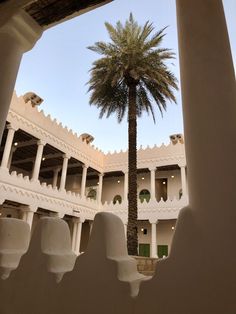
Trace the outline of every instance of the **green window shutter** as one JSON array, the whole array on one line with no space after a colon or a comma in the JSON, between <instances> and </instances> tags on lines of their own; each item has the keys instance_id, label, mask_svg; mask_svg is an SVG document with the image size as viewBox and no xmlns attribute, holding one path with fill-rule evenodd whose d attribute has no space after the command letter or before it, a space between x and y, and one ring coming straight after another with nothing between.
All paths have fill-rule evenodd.
<instances>
[{"instance_id":1,"label":"green window shutter","mask_svg":"<svg viewBox=\"0 0 236 314\"><path fill-rule=\"evenodd\" d=\"M150 257L150 244L140 243L139 246L139 256Z\"/></svg>"},{"instance_id":2,"label":"green window shutter","mask_svg":"<svg viewBox=\"0 0 236 314\"><path fill-rule=\"evenodd\" d=\"M168 254L168 245L158 245L157 247L158 257L161 258L164 256L166 256L167 258Z\"/></svg>"}]
</instances>

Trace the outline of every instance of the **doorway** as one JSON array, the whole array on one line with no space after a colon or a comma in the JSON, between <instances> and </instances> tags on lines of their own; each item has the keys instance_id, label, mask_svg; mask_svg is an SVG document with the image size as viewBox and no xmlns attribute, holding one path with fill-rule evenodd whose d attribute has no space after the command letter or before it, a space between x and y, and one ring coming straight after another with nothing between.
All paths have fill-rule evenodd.
<instances>
[{"instance_id":1,"label":"doorway","mask_svg":"<svg viewBox=\"0 0 236 314\"><path fill-rule=\"evenodd\" d=\"M160 179L156 179L156 198L159 203L162 197L165 202L167 199L167 188L168 182L167 178L162 178Z\"/></svg>"}]
</instances>

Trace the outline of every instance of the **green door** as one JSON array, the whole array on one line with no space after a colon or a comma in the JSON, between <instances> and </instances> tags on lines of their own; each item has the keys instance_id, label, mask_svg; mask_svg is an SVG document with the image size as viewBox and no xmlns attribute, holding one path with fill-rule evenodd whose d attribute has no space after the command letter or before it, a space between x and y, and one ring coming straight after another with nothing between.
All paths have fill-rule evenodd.
<instances>
[{"instance_id":1,"label":"green door","mask_svg":"<svg viewBox=\"0 0 236 314\"><path fill-rule=\"evenodd\" d=\"M148 244L140 243L139 246L139 256L150 257L150 244Z\"/></svg>"},{"instance_id":2,"label":"green door","mask_svg":"<svg viewBox=\"0 0 236 314\"><path fill-rule=\"evenodd\" d=\"M167 257L168 255L168 245L158 245L157 248L158 253L158 257L161 258L164 256Z\"/></svg>"}]
</instances>

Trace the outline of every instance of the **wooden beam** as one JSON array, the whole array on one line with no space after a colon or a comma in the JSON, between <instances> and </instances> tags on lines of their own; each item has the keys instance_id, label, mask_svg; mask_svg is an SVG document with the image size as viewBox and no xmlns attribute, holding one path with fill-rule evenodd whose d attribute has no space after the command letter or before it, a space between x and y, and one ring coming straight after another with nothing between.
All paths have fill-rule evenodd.
<instances>
[{"instance_id":1,"label":"wooden beam","mask_svg":"<svg viewBox=\"0 0 236 314\"><path fill-rule=\"evenodd\" d=\"M12 164L13 165L15 165L29 162L33 162L35 161L35 157L31 157L31 158L22 159L22 160L13 161ZM61 153L55 153L57 154L51 154L45 155L42 157L46 159L45 160L63 157L63 154Z\"/></svg>"},{"instance_id":2,"label":"wooden beam","mask_svg":"<svg viewBox=\"0 0 236 314\"><path fill-rule=\"evenodd\" d=\"M58 165L57 165L55 166L54 166L43 168L40 169L40 173L45 172L52 171L56 169L57 167L58 169ZM72 169L70 168L82 167L82 164L80 163L75 163L73 164L68 164L68 168Z\"/></svg>"}]
</instances>

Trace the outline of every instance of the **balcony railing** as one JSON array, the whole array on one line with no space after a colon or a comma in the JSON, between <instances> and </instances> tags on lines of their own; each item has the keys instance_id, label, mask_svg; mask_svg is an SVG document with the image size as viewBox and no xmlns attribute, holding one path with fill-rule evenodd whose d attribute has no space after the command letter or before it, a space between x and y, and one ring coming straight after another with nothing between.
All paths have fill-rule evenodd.
<instances>
[{"instance_id":1,"label":"balcony railing","mask_svg":"<svg viewBox=\"0 0 236 314\"><path fill-rule=\"evenodd\" d=\"M28 176L24 176L14 171L10 173L6 170L0 168L0 178L1 204L6 200L17 202L26 205L32 205L37 208L39 207L51 211L78 217L82 217L86 219L92 220L98 211L103 211L112 212L119 216L123 221L127 221L127 210L128 206L127 202L113 204L113 202L106 202L101 205L95 200L80 196L80 194L74 192L53 188L52 185L30 180ZM138 201L138 219L144 220L153 218L160 219L177 219L180 209L188 204L187 198L183 198L179 199L170 199L158 201L152 199L147 203L145 199L143 202Z\"/></svg>"}]
</instances>

